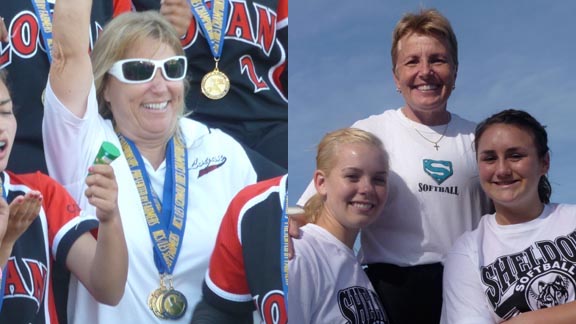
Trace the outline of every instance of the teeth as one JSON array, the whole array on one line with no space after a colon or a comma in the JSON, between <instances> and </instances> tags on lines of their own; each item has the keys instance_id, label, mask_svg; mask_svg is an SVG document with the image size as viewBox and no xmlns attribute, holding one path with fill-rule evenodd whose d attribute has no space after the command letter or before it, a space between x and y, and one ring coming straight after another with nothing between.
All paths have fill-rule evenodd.
<instances>
[{"instance_id":1,"label":"teeth","mask_svg":"<svg viewBox=\"0 0 576 324\"><path fill-rule=\"evenodd\" d=\"M368 210L372 208L373 206L373 204L367 203L358 203L356 202L351 204L356 208L363 210Z\"/></svg>"},{"instance_id":2,"label":"teeth","mask_svg":"<svg viewBox=\"0 0 576 324\"><path fill-rule=\"evenodd\" d=\"M144 104L144 107L148 109L157 110L162 110L166 108L168 104L168 101L164 101L166 102L158 103L152 103Z\"/></svg>"},{"instance_id":3,"label":"teeth","mask_svg":"<svg viewBox=\"0 0 576 324\"><path fill-rule=\"evenodd\" d=\"M509 185L515 183L515 181L513 180L509 181L501 181L495 183L498 185Z\"/></svg>"},{"instance_id":4,"label":"teeth","mask_svg":"<svg viewBox=\"0 0 576 324\"><path fill-rule=\"evenodd\" d=\"M0 141L0 148L3 148L6 144L6 142L2 141Z\"/></svg>"},{"instance_id":5,"label":"teeth","mask_svg":"<svg viewBox=\"0 0 576 324\"><path fill-rule=\"evenodd\" d=\"M417 86L418 90L425 91L434 90L438 89L438 86L436 85L420 85L422 86Z\"/></svg>"}]
</instances>

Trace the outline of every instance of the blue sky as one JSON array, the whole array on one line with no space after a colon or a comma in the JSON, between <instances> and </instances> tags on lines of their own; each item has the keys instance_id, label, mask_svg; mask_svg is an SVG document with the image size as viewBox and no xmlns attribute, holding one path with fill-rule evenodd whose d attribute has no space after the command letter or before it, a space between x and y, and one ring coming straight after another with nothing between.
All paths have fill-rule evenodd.
<instances>
[{"instance_id":1,"label":"blue sky","mask_svg":"<svg viewBox=\"0 0 576 324\"><path fill-rule=\"evenodd\" d=\"M459 42L459 68L456 88L448 102L449 110L467 119L478 122L494 113L507 108L525 109L547 127L551 152L551 168L549 176L553 189L552 201L576 203L576 29L575 25L576 2L571 0L551 1L518 0L500 1L450 1L364 0L352 1L330 0L312 0L290 2L289 61L289 142L290 204L294 205L313 174L316 145L326 132L351 125L356 120L403 106L403 100L395 90L391 70L390 48L392 29L405 12L417 10L421 7L439 9L451 22Z\"/></svg>"}]
</instances>

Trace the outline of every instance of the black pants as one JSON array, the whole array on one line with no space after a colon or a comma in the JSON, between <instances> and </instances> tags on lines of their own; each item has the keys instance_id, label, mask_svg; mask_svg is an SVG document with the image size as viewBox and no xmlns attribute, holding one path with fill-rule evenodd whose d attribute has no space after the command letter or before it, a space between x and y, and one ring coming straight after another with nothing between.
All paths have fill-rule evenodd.
<instances>
[{"instance_id":1,"label":"black pants","mask_svg":"<svg viewBox=\"0 0 576 324\"><path fill-rule=\"evenodd\" d=\"M369 264L366 273L380 297L384 307L392 324L438 324L440 320L442 304L442 278L443 266L439 263L407 267L400 267L389 264Z\"/></svg>"}]
</instances>

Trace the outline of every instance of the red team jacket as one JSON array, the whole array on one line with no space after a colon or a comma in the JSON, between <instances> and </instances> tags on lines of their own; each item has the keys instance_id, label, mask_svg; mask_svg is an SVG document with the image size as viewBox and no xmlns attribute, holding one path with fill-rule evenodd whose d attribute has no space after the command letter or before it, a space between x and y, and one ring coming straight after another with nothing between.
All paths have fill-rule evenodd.
<instances>
[{"instance_id":1,"label":"red team jacket","mask_svg":"<svg viewBox=\"0 0 576 324\"><path fill-rule=\"evenodd\" d=\"M42 208L38 216L16 242L4 271L5 278L4 297L2 309L0 313L0 323L47 323L58 324L54 294L53 277L55 269L65 268L66 257L73 243L83 234L98 227L98 222L96 218L86 217L80 217L80 209L74 200L63 187L54 180L39 172L30 174L16 175L10 172L0 173L3 181L8 203L18 196L22 195L31 190L39 190L43 196Z\"/></svg>"},{"instance_id":2,"label":"red team jacket","mask_svg":"<svg viewBox=\"0 0 576 324\"><path fill-rule=\"evenodd\" d=\"M283 250L282 221L283 213L282 204L286 190L282 185L286 183L284 176L274 178L246 187L233 199L223 219L211 259L208 275L203 286L203 292L207 302L218 308L228 311L252 311L256 306L265 323L287 324L287 313L282 283L281 256Z\"/></svg>"}]
</instances>

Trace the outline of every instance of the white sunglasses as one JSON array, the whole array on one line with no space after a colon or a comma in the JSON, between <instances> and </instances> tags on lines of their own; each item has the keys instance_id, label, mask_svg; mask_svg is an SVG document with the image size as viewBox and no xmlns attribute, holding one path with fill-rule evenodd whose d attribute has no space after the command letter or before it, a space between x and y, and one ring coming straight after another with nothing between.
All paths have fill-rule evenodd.
<instances>
[{"instance_id":1,"label":"white sunglasses","mask_svg":"<svg viewBox=\"0 0 576 324\"><path fill-rule=\"evenodd\" d=\"M122 82L133 84L148 82L154 78L159 67L161 69L163 77L169 81L177 81L182 80L186 76L187 64L187 58L184 56L174 56L161 60L156 60L140 58L136 58L120 60L114 63L108 71L108 73L112 75Z\"/></svg>"}]
</instances>

